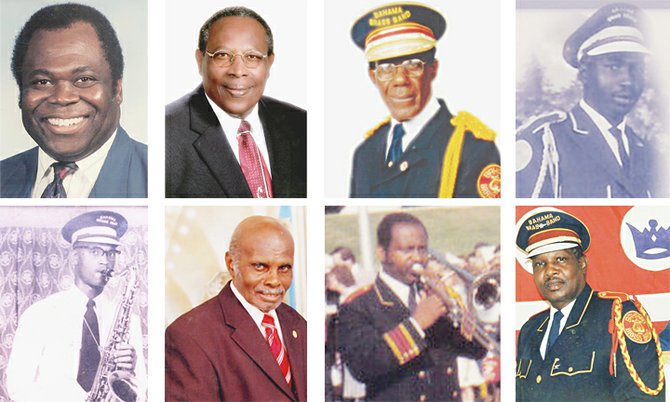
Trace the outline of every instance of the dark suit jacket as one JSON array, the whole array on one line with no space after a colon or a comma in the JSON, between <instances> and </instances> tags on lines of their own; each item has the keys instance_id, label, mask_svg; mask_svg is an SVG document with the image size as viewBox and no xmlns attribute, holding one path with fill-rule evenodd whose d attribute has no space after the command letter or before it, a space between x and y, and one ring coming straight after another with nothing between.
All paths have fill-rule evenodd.
<instances>
[{"instance_id":1,"label":"dark suit jacket","mask_svg":"<svg viewBox=\"0 0 670 402\"><path fill-rule=\"evenodd\" d=\"M195 91L166 106L166 197L252 197L245 178L215 114L206 98L203 87L199 86ZM259 117L262 123L269 155L269 164L272 176L272 186L274 197L306 197L306 112L292 105L267 97L262 97L258 104Z\"/></svg>"},{"instance_id":2,"label":"dark suit jacket","mask_svg":"<svg viewBox=\"0 0 670 402\"><path fill-rule=\"evenodd\" d=\"M115 139L104 162L98 177L88 198L147 198L147 146L129 137L125 130L119 125ZM8 198L31 198L38 166L38 146L0 162L0 196Z\"/></svg>"},{"instance_id":3,"label":"dark suit jacket","mask_svg":"<svg viewBox=\"0 0 670 402\"><path fill-rule=\"evenodd\" d=\"M616 353L616 375L610 375L609 370L610 355L612 346L612 336L608 330L610 323L613 300L602 298L587 285L577 298L564 327L548 354L542 359L540 352L540 345L546 332L549 319L549 309L530 318L523 326L519 334L517 346L516 401L613 401L644 400L665 401L665 390L656 396L649 396L640 391L631 378L623 360L620 347ZM646 385L652 389L658 387L658 357L653 339L641 344L628 339L626 343L634 366ZM623 303L623 314L636 309L632 302L627 301Z\"/></svg>"},{"instance_id":4,"label":"dark suit jacket","mask_svg":"<svg viewBox=\"0 0 670 402\"><path fill-rule=\"evenodd\" d=\"M283 377L265 339L252 319L233 293L229 282L219 294L175 320L166 330L165 351L166 366L165 370L166 401L306 401L306 374L307 330L305 321L295 310L282 303L276 310L281 326L284 344L288 355L296 393L292 392Z\"/></svg>"},{"instance_id":5,"label":"dark suit jacket","mask_svg":"<svg viewBox=\"0 0 670 402\"><path fill-rule=\"evenodd\" d=\"M655 195L653 179L663 174L655 166L655 156L648 145L634 133L630 127L626 127L626 135L629 141L629 156L630 166L627 173L623 171L594 122L578 104L569 114L555 113L556 119L546 122L553 135L554 146L550 152L558 158L558 169L555 175L557 181L558 197L569 198L575 197L620 198L628 197L645 198ZM541 169L545 153L544 124L540 120L536 125L533 121L526 125L527 129L520 131L517 136L517 158L524 158L517 163L517 197L531 197L537 182L542 182L539 197L554 197L551 168Z\"/></svg>"},{"instance_id":6,"label":"dark suit jacket","mask_svg":"<svg viewBox=\"0 0 670 402\"><path fill-rule=\"evenodd\" d=\"M443 100L439 99L440 106L439 111L426 125L403 153L400 160L392 167L386 166L386 140L391 124L387 123L377 128L372 135L356 148L354 155L350 189L350 197L412 197L433 198L438 196L445 151L454 130L451 121L452 117ZM483 169L490 164L500 165L499 154L494 142L477 139L468 132L464 140L453 197L480 197L477 188L478 178Z\"/></svg>"},{"instance_id":7,"label":"dark suit jacket","mask_svg":"<svg viewBox=\"0 0 670 402\"><path fill-rule=\"evenodd\" d=\"M463 355L474 358L483 358L486 350L477 343L466 340L446 317L439 320L425 332L425 339L421 337L410 320L410 312L387 285L378 277L375 283L352 294L341 307L339 314L338 341L346 363L355 377L366 384L367 399L373 401L460 401L456 356Z\"/></svg>"}]
</instances>

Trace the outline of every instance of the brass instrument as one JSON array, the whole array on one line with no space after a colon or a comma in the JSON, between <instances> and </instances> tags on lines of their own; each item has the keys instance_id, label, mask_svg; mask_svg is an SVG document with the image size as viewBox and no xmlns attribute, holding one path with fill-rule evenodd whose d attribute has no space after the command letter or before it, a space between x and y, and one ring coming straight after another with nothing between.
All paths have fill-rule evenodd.
<instances>
[{"instance_id":1,"label":"brass instrument","mask_svg":"<svg viewBox=\"0 0 670 402\"><path fill-rule=\"evenodd\" d=\"M128 269L128 282L121 301L116 311L115 318L104 348L101 352L101 358L91 390L85 402L135 402L138 396L133 374L124 370L117 370L114 361L114 353L117 344L128 343L131 316L135 292L138 285L136 268L132 267ZM105 274L111 276L111 270Z\"/></svg>"},{"instance_id":2,"label":"brass instrument","mask_svg":"<svg viewBox=\"0 0 670 402\"><path fill-rule=\"evenodd\" d=\"M499 331L500 307L500 274L498 270L488 272L476 277L470 273L452 264L435 254L431 252L429 263L424 266L420 264L414 264L412 270L419 275L422 283L440 298L447 308L447 314L453 323L455 327L460 327L464 336L473 338L492 353L496 355L500 355L500 345L497 336ZM456 274L469 284L466 301L455 288L454 276ZM430 260L437 261L434 265ZM442 266L437 270L436 265Z\"/></svg>"}]
</instances>

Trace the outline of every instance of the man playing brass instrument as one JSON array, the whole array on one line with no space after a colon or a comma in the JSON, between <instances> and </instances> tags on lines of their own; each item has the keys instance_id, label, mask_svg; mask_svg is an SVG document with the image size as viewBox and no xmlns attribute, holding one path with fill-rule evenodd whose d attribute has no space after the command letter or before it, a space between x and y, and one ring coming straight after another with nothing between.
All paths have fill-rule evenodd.
<instances>
[{"instance_id":1,"label":"man playing brass instrument","mask_svg":"<svg viewBox=\"0 0 670 402\"><path fill-rule=\"evenodd\" d=\"M412 215L405 213L395 213L384 216L377 229L377 256L383 267L374 283L360 289L349 296L340 309L338 337L344 359L354 376L366 384L368 401L409 401L460 400L456 356L463 355L477 359L485 355L486 349L475 341L468 341L445 315L447 311L444 301L435 294L421 295L417 287L419 277L413 268L417 264L424 266L428 263L428 234L422 222Z\"/></svg>"},{"instance_id":2,"label":"man playing brass instrument","mask_svg":"<svg viewBox=\"0 0 670 402\"><path fill-rule=\"evenodd\" d=\"M57 400L77 402L87 400L88 394L95 382L100 360L104 357L104 348L109 346L108 333L111 337L116 327L115 314L118 303L100 296L112 274L121 243L120 239L127 230L127 220L119 214L111 211L91 211L73 218L62 229L63 238L72 245L69 259L74 275L74 287L51 295L31 305L20 317L7 369L7 388L10 396L16 402ZM146 384L146 370L143 355L141 332L138 317L130 313L129 334L118 334L120 339L127 338L129 343L117 342L110 351L116 370L127 374L137 388L133 390L125 389L122 396L127 402L144 399Z\"/></svg>"}]
</instances>

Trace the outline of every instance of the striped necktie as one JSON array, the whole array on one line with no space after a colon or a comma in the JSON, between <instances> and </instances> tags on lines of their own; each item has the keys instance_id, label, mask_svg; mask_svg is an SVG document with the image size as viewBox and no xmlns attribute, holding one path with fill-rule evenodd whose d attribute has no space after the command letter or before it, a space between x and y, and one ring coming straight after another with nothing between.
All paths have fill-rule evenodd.
<instances>
[{"instance_id":1,"label":"striped necktie","mask_svg":"<svg viewBox=\"0 0 670 402\"><path fill-rule=\"evenodd\" d=\"M286 382L291 386L292 379L291 374L289 360L285 349L282 343L275 325L273 317L265 313L261 325L265 330L266 340L274 357L278 364Z\"/></svg>"}]
</instances>

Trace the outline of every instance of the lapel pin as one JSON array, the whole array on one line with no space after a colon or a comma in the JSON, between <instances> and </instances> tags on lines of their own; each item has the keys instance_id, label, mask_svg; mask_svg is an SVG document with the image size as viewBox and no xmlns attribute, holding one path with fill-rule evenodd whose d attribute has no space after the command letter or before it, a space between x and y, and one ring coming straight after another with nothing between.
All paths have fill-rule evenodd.
<instances>
[{"instance_id":1,"label":"lapel pin","mask_svg":"<svg viewBox=\"0 0 670 402\"><path fill-rule=\"evenodd\" d=\"M297 339L298 335L296 330L293 330L292 332L292 336Z\"/></svg>"}]
</instances>

